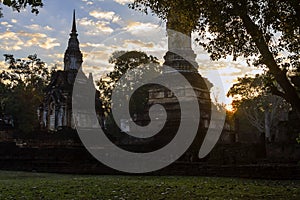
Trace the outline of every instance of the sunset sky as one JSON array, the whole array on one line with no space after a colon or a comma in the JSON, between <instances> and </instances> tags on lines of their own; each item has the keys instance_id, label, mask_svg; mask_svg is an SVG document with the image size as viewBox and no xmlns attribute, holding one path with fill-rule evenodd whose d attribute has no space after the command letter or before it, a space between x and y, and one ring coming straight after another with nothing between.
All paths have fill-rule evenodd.
<instances>
[{"instance_id":1,"label":"sunset sky","mask_svg":"<svg viewBox=\"0 0 300 200\"><path fill-rule=\"evenodd\" d=\"M74 8L76 11L76 19L81 51L84 55L84 59L83 68L85 72L93 72L95 80L109 71L111 67L108 63L108 59L112 52L119 50L140 50L152 55L156 56L162 61L163 56L167 50L167 40L165 28L165 24L155 16L143 14L128 8L127 4L131 0L44 0L44 7L40 9L40 13L36 15L30 13L29 9L20 13L12 12L11 8L3 7L4 18L0 18L0 54L12 54L19 58L26 57L31 54L37 54L39 58L46 62L48 67L51 68L56 64L59 68L63 68L63 55L66 49L72 22L72 14ZM207 53L200 47L193 43L193 47L198 57L199 69L200 74L209 79L215 86L214 90L220 102L230 103L230 99L222 100L221 96L224 96L237 78L246 74L251 74L259 72L253 68L248 67L246 63L242 60L233 63L229 57L229 59L216 62L211 61ZM0 69L4 69L4 56L0 60ZM221 83L218 79L219 75L221 78L224 91L223 93L219 87Z\"/></svg>"}]
</instances>

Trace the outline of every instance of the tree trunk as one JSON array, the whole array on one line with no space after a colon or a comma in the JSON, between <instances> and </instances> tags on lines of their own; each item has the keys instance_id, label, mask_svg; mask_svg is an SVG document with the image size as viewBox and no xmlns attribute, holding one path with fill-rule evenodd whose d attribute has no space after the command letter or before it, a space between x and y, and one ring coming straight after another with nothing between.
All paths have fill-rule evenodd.
<instances>
[{"instance_id":1,"label":"tree trunk","mask_svg":"<svg viewBox=\"0 0 300 200\"><path fill-rule=\"evenodd\" d=\"M240 12L240 16L248 33L250 34L256 45L261 55L262 55L264 64L268 67L270 71L280 85L284 91L284 96L283 96L292 106L297 113L297 114L300 119L300 99L298 95L296 90L288 79L285 72L282 70L280 68L277 64L274 58L272 53L270 51L266 41L262 32L259 28L251 19L247 14L248 13L241 14Z\"/></svg>"},{"instance_id":2,"label":"tree trunk","mask_svg":"<svg viewBox=\"0 0 300 200\"><path fill-rule=\"evenodd\" d=\"M271 140L270 125L271 127L270 117L270 113L269 111L265 111L265 124L264 122L265 128L265 137L267 142L270 142Z\"/></svg>"}]
</instances>

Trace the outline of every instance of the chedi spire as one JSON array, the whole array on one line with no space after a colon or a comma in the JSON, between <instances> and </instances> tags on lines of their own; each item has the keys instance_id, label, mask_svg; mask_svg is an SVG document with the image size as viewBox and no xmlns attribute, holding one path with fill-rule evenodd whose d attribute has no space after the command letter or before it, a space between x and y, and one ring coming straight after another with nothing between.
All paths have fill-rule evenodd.
<instances>
[{"instance_id":1,"label":"chedi spire","mask_svg":"<svg viewBox=\"0 0 300 200\"><path fill-rule=\"evenodd\" d=\"M77 37L78 36L76 26L76 21L75 12L75 8L73 11L73 21L72 28L70 36L72 37L73 36Z\"/></svg>"},{"instance_id":2,"label":"chedi spire","mask_svg":"<svg viewBox=\"0 0 300 200\"><path fill-rule=\"evenodd\" d=\"M75 10L73 12L73 19L72 28L69 40L67 49L64 56L64 69L65 71L72 70L78 70L81 66L83 61L82 60L82 54L79 47L79 42L77 36L78 36L76 27L76 23Z\"/></svg>"}]
</instances>

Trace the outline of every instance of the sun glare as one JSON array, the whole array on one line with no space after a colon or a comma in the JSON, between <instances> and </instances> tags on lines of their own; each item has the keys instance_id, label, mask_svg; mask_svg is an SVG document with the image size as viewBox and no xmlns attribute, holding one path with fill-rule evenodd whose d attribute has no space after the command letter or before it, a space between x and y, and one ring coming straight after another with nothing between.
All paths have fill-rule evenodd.
<instances>
[{"instance_id":1,"label":"sun glare","mask_svg":"<svg viewBox=\"0 0 300 200\"><path fill-rule=\"evenodd\" d=\"M235 111L234 106L233 108L232 104L226 104L225 109L229 112L234 113Z\"/></svg>"}]
</instances>

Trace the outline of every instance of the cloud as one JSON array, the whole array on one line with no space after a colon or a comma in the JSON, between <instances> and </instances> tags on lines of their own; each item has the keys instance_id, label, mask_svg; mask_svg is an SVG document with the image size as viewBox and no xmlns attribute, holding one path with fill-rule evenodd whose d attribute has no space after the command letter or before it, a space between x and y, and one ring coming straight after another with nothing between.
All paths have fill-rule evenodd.
<instances>
[{"instance_id":1,"label":"cloud","mask_svg":"<svg viewBox=\"0 0 300 200\"><path fill-rule=\"evenodd\" d=\"M78 22L81 26L85 27L87 31L84 32L84 34L89 36L93 35L104 34L111 34L113 31L113 29L107 25L109 25L109 22L103 21L94 21L85 17L86 18L79 19Z\"/></svg>"},{"instance_id":2,"label":"cloud","mask_svg":"<svg viewBox=\"0 0 300 200\"><path fill-rule=\"evenodd\" d=\"M0 23L0 24L5 26L8 25L8 22L3 21L3 22Z\"/></svg>"},{"instance_id":3,"label":"cloud","mask_svg":"<svg viewBox=\"0 0 300 200\"><path fill-rule=\"evenodd\" d=\"M94 10L90 12L89 15L93 17L98 19L102 19L111 21L115 23L121 20L120 16L116 15L115 12L111 11L107 12L103 11L101 11Z\"/></svg>"},{"instance_id":4,"label":"cloud","mask_svg":"<svg viewBox=\"0 0 300 200\"><path fill-rule=\"evenodd\" d=\"M86 59L86 62L92 61L94 64L98 63L102 63L107 62L109 57L110 57L111 54L108 52L106 51L96 50L94 51L88 52L84 52L84 55L89 59Z\"/></svg>"},{"instance_id":5,"label":"cloud","mask_svg":"<svg viewBox=\"0 0 300 200\"><path fill-rule=\"evenodd\" d=\"M81 46L85 51L83 51L84 59L83 68L85 72L92 72L94 76L95 80L97 80L104 75L113 69L113 65L108 62L109 58L113 52L118 51L127 51L134 50L143 51L150 55L156 56L163 55L166 49L161 47L164 46L164 43L160 43L156 44L152 42L145 42L141 40L135 39L137 40L129 39L121 39L114 41L113 39L114 43L105 44L91 43L82 43ZM87 48L93 48L91 51Z\"/></svg>"},{"instance_id":6,"label":"cloud","mask_svg":"<svg viewBox=\"0 0 300 200\"><path fill-rule=\"evenodd\" d=\"M13 23L17 23L18 21L15 19L11 19L12 24Z\"/></svg>"},{"instance_id":7,"label":"cloud","mask_svg":"<svg viewBox=\"0 0 300 200\"><path fill-rule=\"evenodd\" d=\"M96 48L105 47L105 45L103 44L92 43L86 42L88 43L82 43L81 42L80 47L84 48L87 47L91 47Z\"/></svg>"},{"instance_id":8,"label":"cloud","mask_svg":"<svg viewBox=\"0 0 300 200\"><path fill-rule=\"evenodd\" d=\"M43 27L37 24L33 24L31 25L25 26L25 28L27 28L31 30L38 31L44 30L48 31L52 31L53 29L53 28L49 26L45 26Z\"/></svg>"},{"instance_id":9,"label":"cloud","mask_svg":"<svg viewBox=\"0 0 300 200\"><path fill-rule=\"evenodd\" d=\"M84 58L83 67L84 71L88 73L92 72L95 80L97 80L101 77L106 74L113 69L113 66L112 65L108 63L108 60L111 55L111 53L109 50L105 51L99 50L97 48L97 50L89 52L83 52Z\"/></svg>"},{"instance_id":10,"label":"cloud","mask_svg":"<svg viewBox=\"0 0 300 200\"><path fill-rule=\"evenodd\" d=\"M18 50L22 49L21 47L24 43L20 38L17 33L9 31L5 31L7 32L1 33L0 38L1 42L0 44L0 48L5 50L8 51L14 50Z\"/></svg>"},{"instance_id":11,"label":"cloud","mask_svg":"<svg viewBox=\"0 0 300 200\"><path fill-rule=\"evenodd\" d=\"M52 49L53 47L60 46L60 43L56 42L55 43L56 39L54 38L49 38L49 36L46 40L46 41L43 42L38 45L40 47L46 49Z\"/></svg>"},{"instance_id":12,"label":"cloud","mask_svg":"<svg viewBox=\"0 0 300 200\"><path fill-rule=\"evenodd\" d=\"M143 42L140 40L124 40L124 43L125 47L131 46L138 47L150 48L154 48L154 44L152 42L148 42L147 44L147 42Z\"/></svg>"},{"instance_id":13,"label":"cloud","mask_svg":"<svg viewBox=\"0 0 300 200\"><path fill-rule=\"evenodd\" d=\"M216 71L223 77L240 77L245 75L246 74L254 74L262 72L258 68L246 66L248 65L243 62L235 62L222 59L223 60L217 61L206 60L202 60L196 59L199 64L199 71L202 73L206 73L210 71Z\"/></svg>"},{"instance_id":14,"label":"cloud","mask_svg":"<svg viewBox=\"0 0 300 200\"><path fill-rule=\"evenodd\" d=\"M94 4L93 1L83 0L81 1L84 2L88 5L93 5ZM98 1L102 1L104 0L100 0Z\"/></svg>"},{"instance_id":15,"label":"cloud","mask_svg":"<svg viewBox=\"0 0 300 200\"><path fill-rule=\"evenodd\" d=\"M18 32L15 32L7 31L3 33L0 36L1 43L0 44L0 48L5 50L7 51L16 50L20 50L24 47L38 46L39 47L45 49L50 49L56 46L60 46L60 45L57 41L56 43L56 38L52 38L47 36L46 34L40 33L30 33L22 31Z\"/></svg>"},{"instance_id":16,"label":"cloud","mask_svg":"<svg viewBox=\"0 0 300 200\"><path fill-rule=\"evenodd\" d=\"M53 29L53 28L49 26L45 26L44 29L50 31L54 30Z\"/></svg>"},{"instance_id":17,"label":"cloud","mask_svg":"<svg viewBox=\"0 0 300 200\"><path fill-rule=\"evenodd\" d=\"M212 82L214 86L212 90L212 92L220 98L224 98L223 99L217 99L221 102L226 103L230 103L232 99L225 97L227 92L232 86L232 84L236 82L237 78L237 77L241 77L245 75L246 74L255 74L260 73L262 72L258 69L254 67L250 67L244 62L242 60L238 62L235 62L223 59L219 61L212 61L208 59L210 58L204 59L199 59L198 57L197 61L199 65L199 73L204 76L208 78L208 80Z\"/></svg>"},{"instance_id":18,"label":"cloud","mask_svg":"<svg viewBox=\"0 0 300 200\"><path fill-rule=\"evenodd\" d=\"M53 47L60 46L60 43L56 42L55 43L56 39L54 38L47 38L43 39L39 38L33 38L29 40L25 43L24 47L38 46L44 49L52 49Z\"/></svg>"},{"instance_id":19,"label":"cloud","mask_svg":"<svg viewBox=\"0 0 300 200\"><path fill-rule=\"evenodd\" d=\"M114 0L115 2L120 4L123 5L127 4L132 3L135 1L133 0Z\"/></svg>"},{"instance_id":20,"label":"cloud","mask_svg":"<svg viewBox=\"0 0 300 200\"><path fill-rule=\"evenodd\" d=\"M34 38L40 39L42 38L46 38L47 36L46 34L42 33L31 33L23 31L21 31L17 33L17 35L25 37Z\"/></svg>"},{"instance_id":21,"label":"cloud","mask_svg":"<svg viewBox=\"0 0 300 200\"><path fill-rule=\"evenodd\" d=\"M56 53L48 55L48 57L58 59L56 58L63 59L64 58L64 54L62 53Z\"/></svg>"},{"instance_id":22,"label":"cloud","mask_svg":"<svg viewBox=\"0 0 300 200\"><path fill-rule=\"evenodd\" d=\"M7 28L9 28L14 27L12 25L5 21L1 21L3 22L0 22L0 24L6 27Z\"/></svg>"},{"instance_id":23,"label":"cloud","mask_svg":"<svg viewBox=\"0 0 300 200\"><path fill-rule=\"evenodd\" d=\"M152 35L153 31L155 31L160 28L160 26L152 23L133 22L131 22L123 29L126 31L127 31L133 35L138 36L143 36Z\"/></svg>"}]
</instances>

